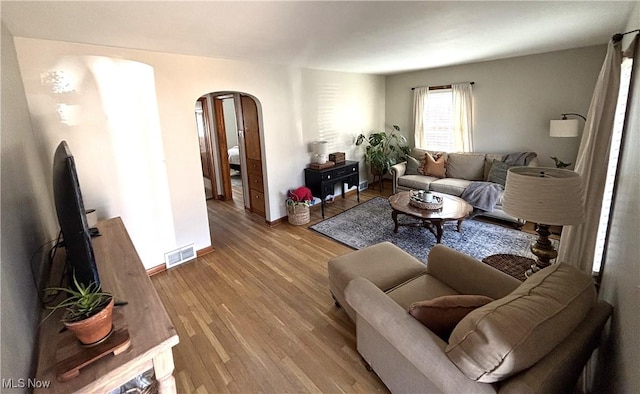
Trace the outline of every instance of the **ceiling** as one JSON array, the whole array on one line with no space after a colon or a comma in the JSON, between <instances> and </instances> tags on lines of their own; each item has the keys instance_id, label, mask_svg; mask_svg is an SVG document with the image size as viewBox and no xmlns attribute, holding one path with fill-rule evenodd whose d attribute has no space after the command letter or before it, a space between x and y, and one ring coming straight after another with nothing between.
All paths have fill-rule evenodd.
<instances>
[{"instance_id":1,"label":"ceiling","mask_svg":"<svg viewBox=\"0 0 640 394\"><path fill-rule=\"evenodd\" d=\"M525 55L602 44L623 28L636 2L610 1L606 2L536 1L487 2L387 1L287 1L283 2L265 1L246 2L240 1L161 2L157 1L119 2L110 1L66 2L1 1L1 19L14 36L57 40L180 54L290 65L309 68L362 73L387 74Z\"/></svg>"}]
</instances>

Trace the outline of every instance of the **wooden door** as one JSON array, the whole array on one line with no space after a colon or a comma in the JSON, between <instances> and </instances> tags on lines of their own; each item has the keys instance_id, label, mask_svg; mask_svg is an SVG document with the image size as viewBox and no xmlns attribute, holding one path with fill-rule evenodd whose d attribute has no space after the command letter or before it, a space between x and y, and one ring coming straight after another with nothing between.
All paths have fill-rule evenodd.
<instances>
[{"instance_id":1,"label":"wooden door","mask_svg":"<svg viewBox=\"0 0 640 394\"><path fill-rule=\"evenodd\" d=\"M196 116L199 138L200 152L203 177L209 180L211 184L211 189L205 188L205 193L206 199L216 198L216 180L214 168L214 161L211 140L211 135L210 124L208 115L208 106L206 97L203 96L197 100L200 103L202 111L201 113L196 112Z\"/></svg>"},{"instance_id":2,"label":"wooden door","mask_svg":"<svg viewBox=\"0 0 640 394\"><path fill-rule=\"evenodd\" d=\"M222 100L229 97L229 95L220 95L214 97L213 101L214 107L214 114L216 122L216 129L217 143L219 151L219 161L221 172L222 193L221 200L232 200L232 190L230 174L230 169L228 157L228 147L226 139L226 131L224 115L222 104Z\"/></svg>"},{"instance_id":3,"label":"wooden door","mask_svg":"<svg viewBox=\"0 0 640 394\"><path fill-rule=\"evenodd\" d=\"M261 148L257 106L253 98L245 95L240 95L241 106L244 131L244 139L249 187L250 199L250 210L256 214L266 218L265 201L265 197L263 181L262 150Z\"/></svg>"}]
</instances>

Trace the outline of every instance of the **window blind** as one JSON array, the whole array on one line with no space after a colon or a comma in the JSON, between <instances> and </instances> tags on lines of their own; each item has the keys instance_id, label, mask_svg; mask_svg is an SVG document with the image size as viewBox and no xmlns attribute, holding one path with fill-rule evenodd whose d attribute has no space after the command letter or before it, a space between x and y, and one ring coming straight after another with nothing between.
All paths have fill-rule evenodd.
<instances>
[{"instance_id":1,"label":"window blind","mask_svg":"<svg viewBox=\"0 0 640 394\"><path fill-rule=\"evenodd\" d=\"M454 150L453 119L453 98L451 89L431 90L426 101L424 110L425 118L425 133L427 146L430 150L434 150L450 152Z\"/></svg>"}]
</instances>

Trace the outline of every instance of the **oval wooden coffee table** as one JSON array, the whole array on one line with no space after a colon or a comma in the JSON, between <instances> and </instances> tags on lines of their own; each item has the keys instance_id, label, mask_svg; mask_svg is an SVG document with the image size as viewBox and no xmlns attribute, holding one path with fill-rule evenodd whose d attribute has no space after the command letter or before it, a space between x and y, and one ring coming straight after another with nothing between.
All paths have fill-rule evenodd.
<instances>
[{"instance_id":1,"label":"oval wooden coffee table","mask_svg":"<svg viewBox=\"0 0 640 394\"><path fill-rule=\"evenodd\" d=\"M433 194L443 198L443 207L437 210L430 210L418 208L409 204L410 198L410 191L403 191L389 197L389 202L392 208L392 217L395 225L393 233L397 233L399 226L423 227L426 228L435 235L437 243L441 243L443 231L443 224L448 221L458 221L457 231L461 232L462 221L474 210L471 206L461 198L443 193L431 192ZM398 214L407 215L421 220L421 222L405 223L398 223Z\"/></svg>"}]
</instances>

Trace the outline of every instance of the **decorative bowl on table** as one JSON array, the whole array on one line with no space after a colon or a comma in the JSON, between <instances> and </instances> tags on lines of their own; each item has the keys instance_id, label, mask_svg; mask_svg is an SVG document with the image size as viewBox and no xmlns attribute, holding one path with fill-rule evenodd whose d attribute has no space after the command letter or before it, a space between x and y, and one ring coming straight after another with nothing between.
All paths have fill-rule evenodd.
<instances>
[{"instance_id":1,"label":"decorative bowl on table","mask_svg":"<svg viewBox=\"0 0 640 394\"><path fill-rule=\"evenodd\" d=\"M432 210L437 210L443 208L443 198L432 193L423 191L422 189L417 191L410 191L410 198L409 203L410 205L421 209Z\"/></svg>"}]
</instances>

